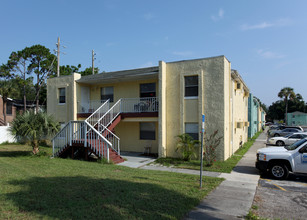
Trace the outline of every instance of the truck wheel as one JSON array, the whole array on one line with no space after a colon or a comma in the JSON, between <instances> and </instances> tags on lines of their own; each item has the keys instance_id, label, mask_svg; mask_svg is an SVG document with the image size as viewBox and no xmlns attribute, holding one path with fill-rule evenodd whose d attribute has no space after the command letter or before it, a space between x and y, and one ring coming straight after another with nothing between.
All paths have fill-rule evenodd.
<instances>
[{"instance_id":1,"label":"truck wheel","mask_svg":"<svg viewBox=\"0 0 307 220\"><path fill-rule=\"evenodd\" d=\"M289 171L286 165L284 164L273 164L270 169L270 173L273 177L274 178L279 180L284 179L286 179L288 177L289 173Z\"/></svg>"},{"instance_id":2,"label":"truck wheel","mask_svg":"<svg viewBox=\"0 0 307 220\"><path fill-rule=\"evenodd\" d=\"M284 142L282 141L277 141L276 144L278 146L283 146L284 144Z\"/></svg>"}]
</instances>

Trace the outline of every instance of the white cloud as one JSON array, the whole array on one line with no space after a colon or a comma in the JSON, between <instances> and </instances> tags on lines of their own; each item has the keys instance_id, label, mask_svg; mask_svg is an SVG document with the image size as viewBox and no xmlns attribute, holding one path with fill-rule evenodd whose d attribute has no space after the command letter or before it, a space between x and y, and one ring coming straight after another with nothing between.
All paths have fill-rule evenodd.
<instances>
[{"instance_id":1,"label":"white cloud","mask_svg":"<svg viewBox=\"0 0 307 220\"><path fill-rule=\"evenodd\" d=\"M146 13L146 15L145 13L143 17L147 20L152 20L155 16L151 13Z\"/></svg>"},{"instance_id":2,"label":"white cloud","mask_svg":"<svg viewBox=\"0 0 307 220\"><path fill-rule=\"evenodd\" d=\"M224 10L223 9L219 9L218 14L216 15L212 15L211 18L213 21L217 21L223 19L224 15Z\"/></svg>"},{"instance_id":3,"label":"white cloud","mask_svg":"<svg viewBox=\"0 0 307 220\"><path fill-rule=\"evenodd\" d=\"M107 43L106 44L107 47L111 47L117 44L113 42L109 42Z\"/></svg>"},{"instance_id":4,"label":"white cloud","mask_svg":"<svg viewBox=\"0 0 307 220\"><path fill-rule=\"evenodd\" d=\"M248 24L244 24L240 26L240 29L244 31L248 30L263 29L273 27L278 27L287 26L291 24L292 23L290 19L279 19L279 20L272 22L267 22L265 21L261 23L252 25Z\"/></svg>"},{"instance_id":5,"label":"white cloud","mask_svg":"<svg viewBox=\"0 0 307 220\"><path fill-rule=\"evenodd\" d=\"M190 51L175 51L171 53L174 55L181 56L192 56L194 53Z\"/></svg>"},{"instance_id":6,"label":"white cloud","mask_svg":"<svg viewBox=\"0 0 307 220\"><path fill-rule=\"evenodd\" d=\"M140 64L140 68L150 67L155 66L153 63L154 62L149 61L145 63L141 65Z\"/></svg>"},{"instance_id":7,"label":"white cloud","mask_svg":"<svg viewBox=\"0 0 307 220\"><path fill-rule=\"evenodd\" d=\"M276 53L268 50L258 49L260 50L257 50L258 55L259 55L264 58L267 59L280 59L285 57L285 55Z\"/></svg>"}]
</instances>

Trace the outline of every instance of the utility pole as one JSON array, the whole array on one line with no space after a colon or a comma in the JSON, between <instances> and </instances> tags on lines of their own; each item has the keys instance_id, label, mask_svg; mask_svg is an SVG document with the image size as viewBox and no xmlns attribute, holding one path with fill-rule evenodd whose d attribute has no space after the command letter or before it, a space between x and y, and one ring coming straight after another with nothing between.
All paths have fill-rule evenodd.
<instances>
[{"instance_id":1,"label":"utility pole","mask_svg":"<svg viewBox=\"0 0 307 220\"><path fill-rule=\"evenodd\" d=\"M94 58L95 54L93 49L92 51L92 73L94 76L94 64L95 56Z\"/></svg>"},{"instance_id":2,"label":"utility pole","mask_svg":"<svg viewBox=\"0 0 307 220\"><path fill-rule=\"evenodd\" d=\"M57 52L56 50L57 54L57 77L61 76L60 75L60 37L58 37L58 41L56 45L57 45Z\"/></svg>"}]
</instances>

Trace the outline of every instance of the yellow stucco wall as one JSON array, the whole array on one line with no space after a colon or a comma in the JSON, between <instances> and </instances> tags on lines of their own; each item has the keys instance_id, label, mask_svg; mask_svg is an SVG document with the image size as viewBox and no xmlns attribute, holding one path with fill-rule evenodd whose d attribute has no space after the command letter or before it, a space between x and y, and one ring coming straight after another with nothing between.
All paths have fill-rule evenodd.
<instances>
[{"instance_id":1,"label":"yellow stucco wall","mask_svg":"<svg viewBox=\"0 0 307 220\"><path fill-rule=\"evenodd\" d=\"M261 116L262 109L259 105L258 110L258 126L257 124L258 131L260 131L262 126L261 119L262 121Z\"/></svg>"},{"instance_id":2,"label":"yellow stucco wall","mask_svg":"<svg viewBox=\"0 0 307 220\"><path fill-rule=\"evenodd\" d=\"M233 153L238 150L241 145L240 146L240 142L243 145L246 141L247 143L248 135L248 127L245 122L248 122L248 98L246 94L247 94L242 87L241 89L234 89L233 104L233 117L234 125L233 148ZM235 83L237 83L238 81L233 80L232 82L235 88ZM242 82L239 82L240 83L242 84Z\"/></svg>"},{"instance_id":3,"label":"yellow stucco wall","mask_svg":"<svg viewBox=\"0 0 307 220\"><path fill-rule=\"evenodd\" d=\"M55 114L58 120L64 122L71 120L76 120L77 112L77 103L81 101L81 91L82 87L88 87L90 92L90 100L100 100L100 93L101 87L114 86L114 102L121 98L136 98L140 96L140 84L156 82L156 95L159 99L159 117L155 118L127 118L121 121L115 128L116 135L120 136L121 142L121 150L126 151L144 152L144 148L149 142L145 140L140 140L140 130L139 125L141 121L148 121L156 123L156 140L152 142L152 152L157 153L162 157L180 157L179 153L176 153L176 147L178 140L177 136L185 132L185 123L198 123L199 133L201 130L201 115L206 114L205 130L208 136L218 129L218 135L223 137L221 144L217 149L217 156L219 160L226 160L238 149L240 141L243 143L247 141L247 128L244 123L248 121L247 113L248 111L248 99L244 95L244 91L236 90L234 84L235 82L231 75L231 63L223 56L209 58L167 63L160 61L159 66L159 74L156 79L141 80L111 83L110 84L97 82L94 84L76 83L75 80L81 78L79 74L57 78L49 79L47 83L48 89L48 113ZM184 76L194 76L198 75L198 97L193 97L184 98L185 85L184 80ZM55 105L58 101L58 88L66 87L66 105ZM243 128L236 128L236 122L243 122Z\"/></svg>"},{"instance_id":4,"label":"yellow stucco wall","mask_svg":"<svg viewBox=\"0 0 307 220\"><path fill-rule=\"evenodd\" d=\"M215 130L219 131L219 136L223 136L223 140L218 150L218 156L221 160L225 158L225 152L229 152L228 147L229 133L224 133L229 130L228 126L229 122L224 119L229 119L229 99L225 100L225 93L229 96L228 91L228 84L225 91L225 80L230 80L230 62L223 56L210 58L169 63L165 63L165 73L166 77L161 76L160 79L164 84L166 88L164 100L166 113L161 123L165 127L166 135L166 156L177 157L180 155L175 152L178 139L175 137L185 132L185 122L198 122L199 132L201 131L201 115L206 114L206 124L205 129L208 135L212 134ZM199 89L198 98L194 99L184 97L184 77L196 75L198 76ZM227 118L225 118L226 112L227 110ZM228 150L225 151L225 145Z\"/></svg>"},{"instance_id":5,"label":"yellow stucco wall","mask_svg":"<svg viewBox=\"0 0 307 220\"><path fill-rule=\"evenodd\" d=\"M218 136L223 136L223 140L221 145L219 146L218 151L223 152L223 154L219 153L218 155L218 159L221 160L225 160L231 156L232 154L232 135L233 137L232 128L232 106L231 108L232 102L232 96L231 73L231 64L225 57L224 60L224 66L223 77L224 77L223 81L224 85L220 85L224 87L223 94L224 92L223 102L222 100L224 110L223 115L224 119L223 126L225 127L218 129L224 132L218 132ZM210 98L214 98L214 95ZM211 126L215 126L212 123Z\"/></svg>"},{"instance_id":6,"label":"yellow stucco wall","mask_svg":"<svg viewBox=\"0 0 307 220\"><path fill-rule=\"evenodd\" d=\"M159 78L155 79L143 80L114 83L112 83L108 84L104 83L99 84L99 81L97 84L91 85L83 84L79 84L80 88L79 92L78 93L78 102L81 102L81 87L86 87L90 88L90 100L100 100L101 98L101 88L104 87L113 87L114 97L114 103L121 98L136 98L140 97L140 84L149 83L156 83L156 97L158 97L159 88L158 79Z\"/></svg>"},{"instance_id":7,"label":"yellow stucco wall","mask_svg":"<svg viewBox=\"0 0 307 220\"><path fill-rule=\"evenodd\" d=\"M156 138L155 140L141 140L140 137L140 122L132 121L121 121L115 128L115 134L120 137L120 147L121 151L140 152L144 152L144 147L151 145L151 153L158 153L158 123L156 119L151 122L155 122L156 130L155 134ZM147 122L147 120L143 121L141 122Z\"/></svg>"},{"instance_id":8,"label":"yellow stucco wall","mask_svg":"<svg viewBox=\"0 0 307 220\"><path fill-rule=\"evenodd\" d=\"M63 76L47 79L47 113L53 115L59 122L66 123L71 120L77 120L77 114L76 116L77 108L77 86L75 80L78 80L82 75L76 73L67 76ZM59 104L59 88L65 88L65 92L66 100L65 104Z\"/></svg>"}]
</instances>

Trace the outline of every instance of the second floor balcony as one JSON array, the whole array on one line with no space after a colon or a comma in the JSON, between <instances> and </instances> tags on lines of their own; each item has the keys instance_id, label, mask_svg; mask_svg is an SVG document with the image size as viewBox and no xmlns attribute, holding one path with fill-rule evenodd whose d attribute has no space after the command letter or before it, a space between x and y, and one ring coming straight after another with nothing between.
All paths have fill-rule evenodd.
<instances>
[{"instance_id":1,"label":"second floor balcony","mask_svg":"<svg viewBox=\"0 0 307 220\"><path fill-rule=\"evenodd\" d=\"M156 116L159 110L159 105L158 98L156 97L148 97L146 98L122 98L121 101L120 108L120 112L126 114L132 114L136 116L138 115L136 114L147 113L157 113L155 114ZM78 116L81 117L87 117L98 109L106 100L89 100L85 102L78 102ZM112 102L110 106L111 108L113 103Z\"/></svg>"}]
</instances>

